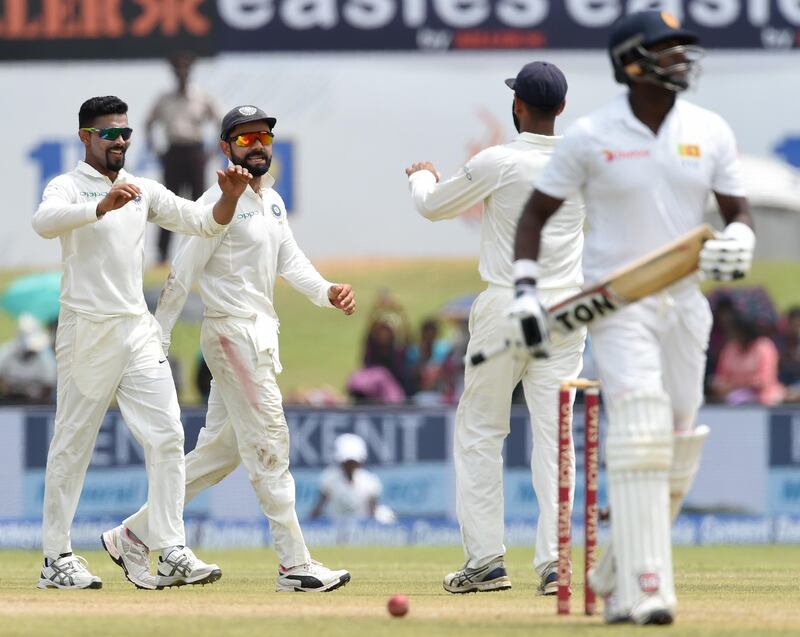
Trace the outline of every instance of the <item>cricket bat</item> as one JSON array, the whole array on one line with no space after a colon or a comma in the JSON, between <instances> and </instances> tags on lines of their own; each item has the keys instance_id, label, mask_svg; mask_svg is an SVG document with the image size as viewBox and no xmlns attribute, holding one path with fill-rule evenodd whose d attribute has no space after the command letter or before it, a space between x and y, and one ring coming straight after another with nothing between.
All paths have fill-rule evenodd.
<instances>
[{"instance_id":1,"label":"cricket bat","mask_svg":"<svg viewBox=\"0 0 800 637\"><path fill-rule=\"evenodd\" d=\"M565 334L591 323L597 319L607 316L632 303L660 291L697 270L699 263L699 254L705 241L714 238L715 234L710 225L703 224L674 241L635 261L607 277L600 282L585 289L548 309L550 332ZM506 342L489 350L474 354L469 360L474 366L508 349L510 343Z\"/></svg>"}]
</instances>

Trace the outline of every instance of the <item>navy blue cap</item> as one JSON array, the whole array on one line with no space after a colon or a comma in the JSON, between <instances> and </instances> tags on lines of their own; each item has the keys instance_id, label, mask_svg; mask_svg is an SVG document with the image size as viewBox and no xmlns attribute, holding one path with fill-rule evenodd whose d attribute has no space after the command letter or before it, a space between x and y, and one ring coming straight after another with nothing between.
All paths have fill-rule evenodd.
<instances>
[{"instance_id":1,"label":"navy blue cap","mask_svg":"<svg viewBox=\"0 0 800 637\"><path fill-rule=\"evenodd\" d=\"M680 21L667 11L648 10L632 13L619 19L612 27L609 39L609 50L613 53L616 48L627 43L631 45L625 49L640 45L646 47L668 39L675 39L685 44L695 44L699 39L696 34L682 27Z\"/></svg>"},{"instance_id":2,"label":"navy blue cap","mask_svg":"<svg viewBox=\"0 0 800 637\"><path fill-rule=\"evenodd\" d=\"M536 61L527 64L520 70L516 77L505 81L506 85L510 87L521 100L531 106L546 109L555 108L562 103L566 95L568 87L566 78L560 69L552 63Z\"/></svg>"},{"instance_id":3,"label":"navy blue cap","mask_svg":"<svg viewBox=\"0 0 800 637\"><path fill-rule=\"evenodd\" d=\"M226 140L231 130L238 125L254 121L266 121L270 129L273 129L277 121L275 117L268 116L263 110L251 105L243 105L231 109L223 118L220 131L220 139Z\"/></svg>"}]
</instances>

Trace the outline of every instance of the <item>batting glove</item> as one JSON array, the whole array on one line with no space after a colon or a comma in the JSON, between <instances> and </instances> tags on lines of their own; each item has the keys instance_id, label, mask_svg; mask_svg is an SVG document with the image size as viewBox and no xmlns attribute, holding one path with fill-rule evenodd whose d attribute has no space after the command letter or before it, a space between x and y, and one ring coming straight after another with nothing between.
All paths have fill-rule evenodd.
<instances>
[{"instance_id":1,"label":"batting glove","mask_svg":"<svg viewBox=\"0 0 800 637\"><path fill-rule=\"evenodd\" d=\"M739 222L733 222L727 226L717 238L706 241L700 253L700 268L706 277L718 281L729 281L744 277L751 267L755 242L755 236L753 230L746 224Z\"/></svg>"},{"instance_id":2,"label":"batting glove","mask_svg":"<svg viewBox=\"0 0 800 637\"><path fill-rule=\"evenodd\" d=\"M540 300L535 285L527 284L516 284L516 297L505 313L508 320L508 339L513 355L519 357L547 358L549 354L549 329L547 312Z\"/></svg>"}]
</instances>

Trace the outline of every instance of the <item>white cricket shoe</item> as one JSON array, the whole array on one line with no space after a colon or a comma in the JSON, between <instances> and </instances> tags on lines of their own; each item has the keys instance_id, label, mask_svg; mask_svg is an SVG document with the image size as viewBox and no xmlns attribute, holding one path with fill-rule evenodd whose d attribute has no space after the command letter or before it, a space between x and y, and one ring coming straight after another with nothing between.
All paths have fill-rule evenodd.
<instances>
[{"instance_id":1,"label":"white cricket shoe","mask_svg":"<svg viewBox=\"0 0 800 637\"><path fill-rule=\"evenodd\" d=\"M558 567L558 562L556 561L548 564L544 569L541 575L537 591L538 595L546 596L555 595L558 590L558 575L557 571Z\"/></svg>"},{"instance_id":2,"label":"white cricket shoe","mask_svg":"<svg viewBox=\"0 0 800 637\"><path fill-rule=\"evenodd\" d=\"M641 625L665 625L672 624L674 620L673 609L667 605L659 594L648 594L637 600L634 604L630 614L630 619L635 623Z\"/></svg>"},{"instance_id":3,"label":"white cricket shoe","mask_svg":"<svg viewBox=\"0 0 800 637\"><path fill-rule=\"evenodd\" d=\"M150 551L144 544L132 538L125 526L121 525L103 533L101 537L102 545L112 560L122 568L128 580L134 584L137 588L153 590L157 588L156 577L150 573Z\"/></svg>"},{"instance_id":4,"label":"white cricket shoe","mask_svg":"<svg viewBox=\"0 0 800 637\"><path fill-rule=\"evenodd\" d=\"M332 570L311 559L309 562L287 569L281 566L276 584L276 592L328 592L344 586L350 581L352 575L346 570Z\"/></svg>"},{"instance_id":5,"label":"white cricket shoe","mask_svg":"<svg viewBox=\"0 0 800 637\"><path fill-rule=\"evenodd\" d=\"M82 557L69 553L49 562L45 560L37 587L41 589L55 588L60 589L102 589L102 581L100 577L92 575L88 570L86 560Z\"/></svg>"},{"instance_id":6,"label":"white cricket shoe","mask_svg":"<svg viewBox=\"0 0 800 637\"><path fill-rule=\"evenodd\" d=\"M471 568L465 567L458 571L446 575L443 581L443 587L446 591L458 594L462 593L483 592L506 590L512 588L502 556L481 567Z\"/></svg>"},{"instance_id":7,"label":"white cricket shoe","mask_svg":"<svg viewBox=\"0 0 800 637\"><path fill-rule=\"evenodd\" d=\"M210 584L222 578L222 572L217 564L207 564L195 556L191 549L185 546L171 547L166 555L159 557L158 565L157 586L158 590L168 587L190 584Z\"/></svg>"}]
</instances>

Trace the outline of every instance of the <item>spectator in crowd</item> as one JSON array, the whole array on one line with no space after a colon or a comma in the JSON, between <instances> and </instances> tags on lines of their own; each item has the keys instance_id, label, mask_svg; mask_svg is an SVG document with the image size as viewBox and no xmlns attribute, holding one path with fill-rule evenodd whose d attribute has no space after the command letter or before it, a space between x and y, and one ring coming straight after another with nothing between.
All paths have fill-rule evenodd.
<instances>
[{"instance_id":1,"label":"spectator in crowd","mask_svg":"<svg viewBox=\"0 0 800 637\"><path fill-rule=\"evenodd\" d=\"M794 306L787 312L785 326L778 337L779 361L779 381L784 384L792 395L792 400L800 399L800 306Z\"/></svg>"},{"instance_id":2,"label":"spectator in crowd","mask_svg":"<svg viewBox=\"0 0 800 637\"><path fill-rule=\"evenodd\" d=\"M419 342L409 344L406 359L411 377L411 382L414 389L414 401L418 403L435 404L446 402L446 397L452 396L454 389L454 379L451 372L453 367L450 360L452 345L448 340L439 337L440 329L439 321L432 317L423 321L420 329Z\"/></svg>"},{"instance_id":3,"label":"spectator in crowd","mask_svg":"<svg viewBox=\"0 0 800 637\"><path fill-rule=\"evenodd\" d=\"M369 326L365 343L362 367L352 374L347 384L347 391L356 402L401 403L414 392L412 377L407 360L407 352L409 335L408 320L402 306L384 290L370 313Z\"/></svg>"},{"instance_id":4,"label":"spectator in crowd","mask_svg":"<svg viewBox=\"0 0 800 637\"><path fill-rule=\"evenodd\" d=\"M48 331L30 314L21 314L18 320L18 332L16 338L0 347L0 398L3 402L28 403L47 403L52 401L56 380L56 362Z\"/></svg>"},{"instance_id":5,"label":"spectator in crowd","mask_svg":"<svg viewBox=\"0 0 800 637\"><path fill-rule=\"evenodd\" d=\"M176 83L175 89L161 95L154 105L146 123L146 135L149 148L155 152L158 146L155 142L154 130L158 125L163 128L166 144L158 153L163 169L163 179L167 189L196 201L205 192L204 177L206 163L209 156L203 145L203 124L210 123L209 129L218 127L220 120L219 110L212 97L188 82L195 58L193 54L181 51L169 59ZM158 260L161 265L167 263L172 232L161 227L158 242Z\"/></svg>"},{"instance_id":6,"label":"spectator in crowd","mask_svg":"<svg viewBox=\"0 0 800 637\"><path fill-rule=\"evenodd\" d=\"M387 507L378 503L383 488L380 479L362 466L367 461L367 450L365 440L356 434L347 433L338 436L335 442L334 463L323 471L320 478L320 496L310 515L312 519L320 517L326 508L337 527L337 540L342 543L350 541L357 522L371 519L383 523L392 523L395 519L394 513Z\"/></svg>"},{"instance_id":7,"label":"spectator in crowd","mask_svg":"<svg viewBox=\"0 0 800 637\"><path fill-rule=\"evenodd\" d=\"M772 340L760 335L754 322L738 314L733 321L733 339L724 345L721 352L712 384L713 395L729 404L759 403L766 405L778 404L783 400L785 389L778 379L778 351Z\"/></svg>"},{"instance_id":8,"label":"spectator in crowd","mask_svg":"<svg viewBox=\"0 0 800 637\"><path fill-rule=\"evenodd\" d=\"M709 338L704 385L706 395L713 395L712 385L720 354L723 348L733 337L733 325L736 315L736 310L733 300L728 296L722 296L712 305L713 315L713 323Z\"/></svg>"}]
</instances>

